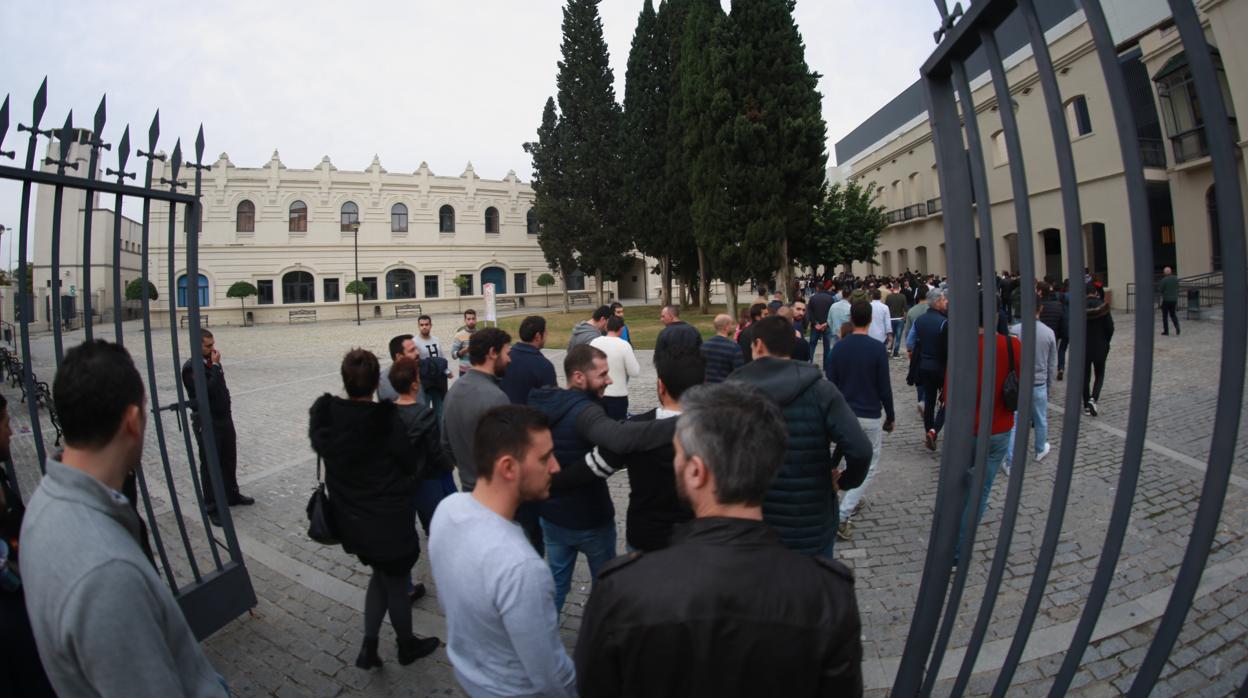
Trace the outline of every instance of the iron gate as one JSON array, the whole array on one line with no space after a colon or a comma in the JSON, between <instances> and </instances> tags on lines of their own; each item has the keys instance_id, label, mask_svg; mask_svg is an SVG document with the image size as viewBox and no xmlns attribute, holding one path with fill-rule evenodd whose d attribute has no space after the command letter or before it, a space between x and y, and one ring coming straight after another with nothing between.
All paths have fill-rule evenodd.
<instances>
[{"instance_id":1,"label":"iron gate","mask_svg":"<svg viewBox=\"0 0 1248 698\"><path fill-rule=\"evenodd\" d=\"M51 302L49 306L54 355L57 368L63 359L66 331L78 318L63 315L60 299L63 216L77 214L63 204L66 190L84 192L85 201L81 231L82 332L88 342L98 334L91 299L93 195L113 194L112 266L113 342L124 344L122 269L122 212L125 201L141 201L140 283L141 320L149 404L167 497L168 511L158 511L143 468L136 469L134 487L141 496L151 546L159 560L158 570L173 592L197 638L204 638L256 605L256 597L245 566L228 506L218 506L225 542L217 540L204 506L187 409L210 413L203 362L191 361L198 404L188 403L182 386L175 281L176 222L179 206L188 214L184 252L189 276L197 276L201 184L204 141L202 125L195 141L195 163L184 163L180 139L175 144L169 160L169 177L153 182L154 163L167 157L158 151L159 111L151 122L146 149L135 152L147 162L142 186L125 183L136 175L125 170L131 153L128 125L115 145L116 169L105 169L112 182L97 178L102 152L115 149L101 137L106 123L106 101L102 98L89 131L74 128L72 110L61 128L40 128L47 102L46 78L34 99L30 126L18 124L18 132L29 132L24 167L0 165L0 178L21 182L18 279L19 297L31 294L24 283L30 273L26 252L32 240L30 206L33 185L53 187L50 233ZM167 257L169 337L176 401L162 406L157 380L157 357L153 347L152 312L162 312L152 305L146 287L150 282L150 214L153 204L168 206ZM31 299L25 298L18 305L29 310L20 315L20 382L26 399L40 472L48 449L40 416L39 384L34 371L36 357L31 354ZM165 429L164 412L170 412L181 432L193 497L178 492ZM217 502L227 502L210 419L204 419L204 449ZM186 297L189 320L186 338L193 354L201 344L200 309L196 293ZM9 100L7 96L0 110L0 155L12 159L15 154L1 149L9 129ZM194 194L178 191L188 185L178 178L183 166L194 169ZM70 152L75 143L89 149L85 172ZM169 513L177 540L172 546L159 521ZM42 137L51 156L37 163ZM199 527L188 518L187 506L197 511ZM54 409L47 400L52 426L56 426ZM202 534L207 551L195 548Z\"/></svg>"},{"instance_id":2,"label":"iron gate","mask_svg":"<svg viewBox=\"0 0 1248 698\"><path fill-rule=\"evenodd\" d=\"M958 614L970 564L951 568L962 513L969 495L983 491L988 439L974 440L977 358L977 310L986 318L996 317L993 293L981 293L982 309L976 308L977 276L992 280L995 267L991 207L972 203L989 201L984 149L966 65L974 52L986 59L997 104L1011 105L1011 94L994 31L1016 13L1025 22L1056 152L1070 279L1082 279L1084 242L1074 161L1055 69L1033 0L977 0L964 12L959 3L950 14L945 0L935 0L942 22L935 36L939 46L921 70L938 167L950 277L948 418L933 524L916 607L893 689L894 696L927 695L932 691ZM1155 685L1182 627L1210 553L1230 477L1243 399L1247 313L1231 311L1223 322L1217 410L1203 489L1182 564L1159 627L1128 693L1132 696L1146 696ZM1049 694L1062 696L1069 690L1104 605L1132 511L1146 433L1153 368L1154 301L1152 284L1139 284L1135 306L1135 349L1126 443L1103 550L1075 632ZM1204 34L1192 0L1169 0L1204 113L1221 224L1227 298L1245 298L1244 217L1233 135ZM1099 0L1081 0L1107 86L1124 166L1136 279L1151 279L1153 265L1147 198L1136 129L1115 45ZM1006 695L1032 630L1053 565L1073 475L1081 415L1081 394L1067 390L1060 454L1043 537L1022 612L991 695ZM955 697L965 691L988 628L1002 580L1017 517L1028 456L1029 420L1020 418L999 535L975 623L952 690ZM1022 288L1034 288L1036 255L1020 136L1014 109L1002 107L999 112L1005 141L1018 235ZM1069 385L1083 385L1086 336L1086 308L1071 302ZM984 355L979 433L988 433L994 398L995 352ZM1020 385L1033 385L1034 323L1023 323ZM973 519L961 555L971 555L979 508L971 508ZM1021 293L1023 318L1035 317L1035 293ZM1030 414L1032 391L1020 392L1018 414ZM993 322L985 322L985 345L995 343ZM969 488L965 463L975 463ZM979 229L979 268L974 264Z\"/></svg>"}]
</instances>

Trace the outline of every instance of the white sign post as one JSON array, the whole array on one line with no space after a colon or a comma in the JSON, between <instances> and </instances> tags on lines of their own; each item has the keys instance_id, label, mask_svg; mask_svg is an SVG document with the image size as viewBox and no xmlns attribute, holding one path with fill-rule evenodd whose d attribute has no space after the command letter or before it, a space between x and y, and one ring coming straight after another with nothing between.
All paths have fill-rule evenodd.
<instances>
[{"instance_id":1,"label":"white sign post","mask_svg":"<svg viewBox=\"0 0 1248 698\"><path fill-rule=\"evenodd\" d=\"M486 283L482 286L485 305L485 320L488 322L494 322L497 327L496 299L495 283Z\"/></svg>"}]
</instances>

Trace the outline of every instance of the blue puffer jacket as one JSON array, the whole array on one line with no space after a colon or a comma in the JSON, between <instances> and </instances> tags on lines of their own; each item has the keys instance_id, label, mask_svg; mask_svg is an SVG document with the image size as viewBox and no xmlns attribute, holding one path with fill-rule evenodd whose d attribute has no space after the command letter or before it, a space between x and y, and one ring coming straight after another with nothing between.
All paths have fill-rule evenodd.
<instances>
[{"instance_id":1,"label":"blue puffer jacket","mask_svg":"<svg viewBox=\"0 0 1248 698\"><path fill-rule=\"evenodd\" d=\"M832 383L824 379L819 368L809 363L764 357L748 364L731 374L728 379L748 383L759 389L782 409L788 431L788 440L783 464L763 503L764 520L779 531L786 547L802 553L813 554L825 549L834 539L839 517L837 496L832 487L833 445L844 456L847 466L838 483L842 490L858 487L865 478L872 455L872 446L844 397Z\"/></svg>"},{"instance_id":2,"label":"blue puffer jacket","mask_svg":"<svg viewBox=\"0 0 1248 698\"><path fill-rule=\"evenodd\" d=\"M614 506L605 480L597 477L576 477L575 473L585 472L584 457L595 446L579 434L576 423L582 412L593 404L588 394L583 391L547 387L534 389L529 393L528 404L544 413L550 418L555 454L564 477L557 476L552 485L550 498L538 504L540 516L556 525L577 530L585 530L611 524L614 519Z\"/></svg>"}]
</instances>

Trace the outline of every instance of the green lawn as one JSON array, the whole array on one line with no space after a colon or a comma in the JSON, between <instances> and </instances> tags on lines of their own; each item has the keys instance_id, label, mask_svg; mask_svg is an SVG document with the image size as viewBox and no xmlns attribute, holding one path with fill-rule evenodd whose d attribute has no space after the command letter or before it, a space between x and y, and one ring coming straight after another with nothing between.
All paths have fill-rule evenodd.
<instances>
[{"instance_id":1,"label":"green lawn","mask_svg":"<svg viewBox=\"0 0 1248 698\"><path fill-rule=\"evenodd\" d=\"M625 320L630 332L630 338L635 349L652 349L663 326L659 318L660 306L630 306L625 308ZM573 327L592 315L594 308L584 308L569 313L555 312L534 312L545 317L547 324L546 347L553 349L565 349ZM705 339L713 334L713 317L725 311L724 305L711 305L711 314L701 315L694 309L683 311L681 319L695 326ZM518 328L524 316L513 316L500 319L499 326L511 334L514 341L519 341Z\"/></svg>"}]
</instances>

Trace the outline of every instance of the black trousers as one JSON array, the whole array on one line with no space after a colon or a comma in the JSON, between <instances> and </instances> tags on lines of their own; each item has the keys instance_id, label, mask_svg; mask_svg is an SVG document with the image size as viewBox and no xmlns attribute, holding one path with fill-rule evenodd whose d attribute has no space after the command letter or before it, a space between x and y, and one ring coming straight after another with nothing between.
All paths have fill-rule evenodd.
<instances>
[{"instance_id":1,"label":"black trousers","mask_svg":"<svg viewBox=\"0 0 1248 698\"><path fill-rule=\"evenodd\" d=\"M237 479L237 439L232 417L221 420L214 420L213 427L216 447L227 500L232 501L240 495ZM204 444L203 433L200 425L196 424L195 431L199 454L201 483L204 505L210 512L216 509L215 495L209 470Z\"/></svg>"},{"instance_id":2,"label":"black trousers","mask_svg":"<svg viewBox=\"0 0 1248 698\"><path fill-rule=\"evenodd\" d=\"M1169 323L1172 319L1176 334L1181 333L1179 322L1176 311L1177 302L1173 302L1163 301L1161 305L1163 324L1163 333L1169 334Z\"/></svg>"},{"instance_id":3,"label":"black trousers","mask_svg":"<svg viewBox=\"0 0 1248 698\"><path fill-rule=\"evenodd\" d=\"M1088 355L1085 361L1085 371L1083 391L1083 400L1085 404L1091 399L1099 400L1104 382L1106 361L1107 357L1104 355L1096 356ZM1096 378L1092 383L1094 373Z\"/></svg>"},{"instance_id":4,"label":"black trousers","mask_svg":"<svg viewBox=\"0 0 1248 698\"><path fill-rule=\"evenodd\" d=\"M919 375L925 396L924 405L924 431L935 429L939 434L943 421L938 413L938 397L944 386L944 376L942 371L925 371L921 370Z\"/></svg>"}]
</instances>

